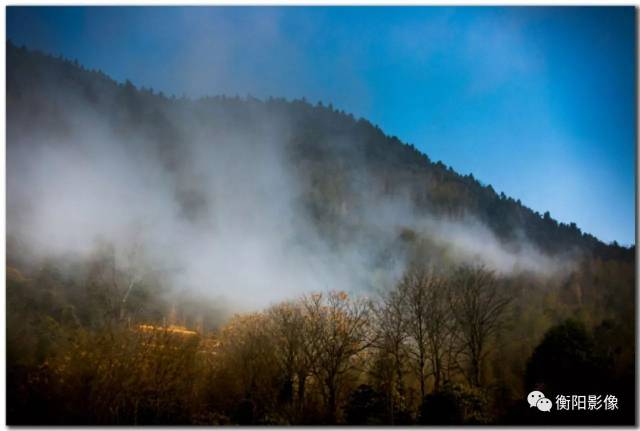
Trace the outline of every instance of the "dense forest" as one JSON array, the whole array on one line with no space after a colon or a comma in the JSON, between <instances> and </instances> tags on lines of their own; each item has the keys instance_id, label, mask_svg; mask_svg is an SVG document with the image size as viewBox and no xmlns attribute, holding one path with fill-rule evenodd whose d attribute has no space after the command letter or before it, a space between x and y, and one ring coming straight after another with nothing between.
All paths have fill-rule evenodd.
<instances>
[{"instance_id":1,"label":"dense forest","mask_svg":"<svg viewBox=\"0 0 640 431\"><path fill-rule=\"evenodd\" d=\"M254 424L633 424L635 420L635 247L606 244L572 224L559 223L547 212L540 214L469 175L463 176L367 121L321 103L222 96L193 99L168 95L115 80L68 60L7 43L7 411L9 424L192 424L197 425ZM618 409L542 412L528 406L527 394L535 388L555 402L558 395L615 395Z\"/></svg>"}]
</instances>

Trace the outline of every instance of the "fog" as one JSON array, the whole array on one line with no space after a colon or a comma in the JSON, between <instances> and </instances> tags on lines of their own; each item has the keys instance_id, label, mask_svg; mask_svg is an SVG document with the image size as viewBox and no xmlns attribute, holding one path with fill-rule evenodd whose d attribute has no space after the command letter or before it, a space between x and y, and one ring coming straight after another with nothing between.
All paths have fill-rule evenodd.
<instances>
[{"instance_id":1,"label":"fog","mask_svg":"<svg viewBox=\"0 0 640 431\"><path fill-rule=\"evenodd\" d=\"M482 263L500 273L527 271L550 275L567 266L539 252L524 239L517 244L503 245L488 228L470 216L453 221L419 213L402 190L393 196L377 193L371 171L348 176L350 195L357 196L358 206L343 201L339 211L344 219L358 225L351 235L329 236L310 215L304 203L305 172L293 162L287 145L292 127L285 117L265 114L266 110L253 112L251 124L239 125L225 118L215 128L195 117L192 111L164 105L160 115L168 130L180 130L174 134L158 131L151 134L133 121L125 130L80 98L69 103L60 114L63 132L42 126L42 121L31 127L25 110L11 116L7 157L7 210L8 234L27 246L37 259L66 255L90 255L100 240L113 244L118 266L140 280L153 271L165 274L165 283L175 292L188 292L214 299L236 310L253 309L313 291L340 290L365 294L386 289L400 277L408 262L408 249L399 239L402 231L408 228L445 250L447 258L454 263ZM114 105L109 108L117 113L122 107Z\"/></svg>"}]
</instances>

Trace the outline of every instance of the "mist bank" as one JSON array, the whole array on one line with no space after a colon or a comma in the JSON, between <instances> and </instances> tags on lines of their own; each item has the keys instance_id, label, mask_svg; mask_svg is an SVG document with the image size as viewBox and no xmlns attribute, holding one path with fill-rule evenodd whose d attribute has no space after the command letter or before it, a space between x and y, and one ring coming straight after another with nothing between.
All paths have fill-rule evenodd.
<instances>
[{"instance_id":1,"label":"mist bank","mask_svg":"<svg viewBox=\"0 0 640 431\"><path fill-rule=\"evenodd\" d=\"M585 254L604 253L624 255L627 249L608 247L573 225L567 226L532 211L470 177L462 177L363 120L329 108L296 101L244 99L220 97L195 100L169 98L127 83L120 85L99 72L85 70L72 63L9 46L7 62L7 234L37 262L53 256L90 257L101 243L111 244L117 268L137 283L154 279L172 292L213 299L233 309L255 309L309 292L333 290L364 293L383 290L395 284L415 256L427 256L432 261L446 264L475 263L505 275L533 274L537 277L565 277Z\"/></svg>"}]
</instances>

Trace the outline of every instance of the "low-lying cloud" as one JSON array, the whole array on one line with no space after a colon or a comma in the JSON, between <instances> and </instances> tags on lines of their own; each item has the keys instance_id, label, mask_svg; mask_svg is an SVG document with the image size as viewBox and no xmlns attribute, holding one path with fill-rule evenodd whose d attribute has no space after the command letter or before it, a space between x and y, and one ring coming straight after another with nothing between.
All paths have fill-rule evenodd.
<instances>
[{"instance_id":1,"label":"low-lying cloud","mask_svg":"<svg viewBox=\"0 0 640 431\"><path fill-rule=\"evenodd\" d=\"M139 265L137 277L144 277L145 271L158 270L167 275L166 283L176 291L187 291L218 299L237 309L252 309L312 291L339 290L366 292L393 284L406 267L407 251L398 238L407 227L446 250L451 261L482 263L499 272L528 271L553 274L559 264L524 242L509 250L487 227L471 217L454 221L417 213L410 199L402 193L391 198L368 186L370 173L351 179L347 187L358 197L357 209L346 202L341 210L346 219L357 222L357 230L344 239L328 238L304 205L304 172L294 165L287 146L292 126L285 118L254 111L250 125L218 122L216 128L195 117L194 104L183 111L165 106L159 113L169 130L180 130L174 134L156 136L134 123L124 130L107 116L79 102L70 104L62 114L63 132L48 129L36 118L31 126L19 114L12 117L7 157L8 174L7 181L8 234L22 241L39 257L68 254L89 255L99 239L113 244L122 269Z\"/></svg>"}]
</instances>

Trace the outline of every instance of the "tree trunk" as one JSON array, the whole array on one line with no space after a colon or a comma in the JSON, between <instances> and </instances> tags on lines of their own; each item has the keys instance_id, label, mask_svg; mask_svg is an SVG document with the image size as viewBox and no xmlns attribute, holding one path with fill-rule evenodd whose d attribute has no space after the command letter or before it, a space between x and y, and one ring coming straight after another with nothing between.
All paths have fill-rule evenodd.
<instances>
[{"instance_id":1,"label":"tree trunk","mask_svg":"<svg viewBox=\"0 0 640 431\"><path fill-rule=\"evenodd\" d=\"M419 366L420 387L421 393L421 398L424 399L425 395L425 379L424 372L425 362L424 353L420 351Z\"/></svg>"},{"instance_id":2,"label":"tree trunk","mask_svg":"<svg viewBox=\"0 0 640 431\"><path fill-rule=\"evenodd\" d=\"M335 424L336 422L337 401L335 383L332 379L327 379L328 398L327 403L327 420L328 424Z\"/></svg>"},{"instance_id":3,"label":"tree trunk","mask_svg":"<svg viewBox=\"0 0 640 431\"><path fill-rule=\"evenodd\" d=\"M471 360L471 373L472 385L473 385L477 387L481 386L480 381L480 364L479 355L475 354L473 354Z\"/></svg>"},{"instance_id":4,"label":"tree trunk","mask_svg":"<svg viewBox=\"0 0 640 431\"><path fill-rule=\"evenodd\" d=\"M298 412L302 412L304 408L305 391L306 379L306 375L299 373L298 376L297 400L298 405L297 406L297 408Z\"/></svg>"},{"instance_id":5,"label":"tree trunk","mask_svg":"<svg viewBox=\"0 0 640 431\"><path fill-rule=\"evenodd\" d=\"M438 392L440 388L441 378L440 359L437 353L434 356L433 364L434 372L434 392Z\"/></svg>"}]
</instances>

